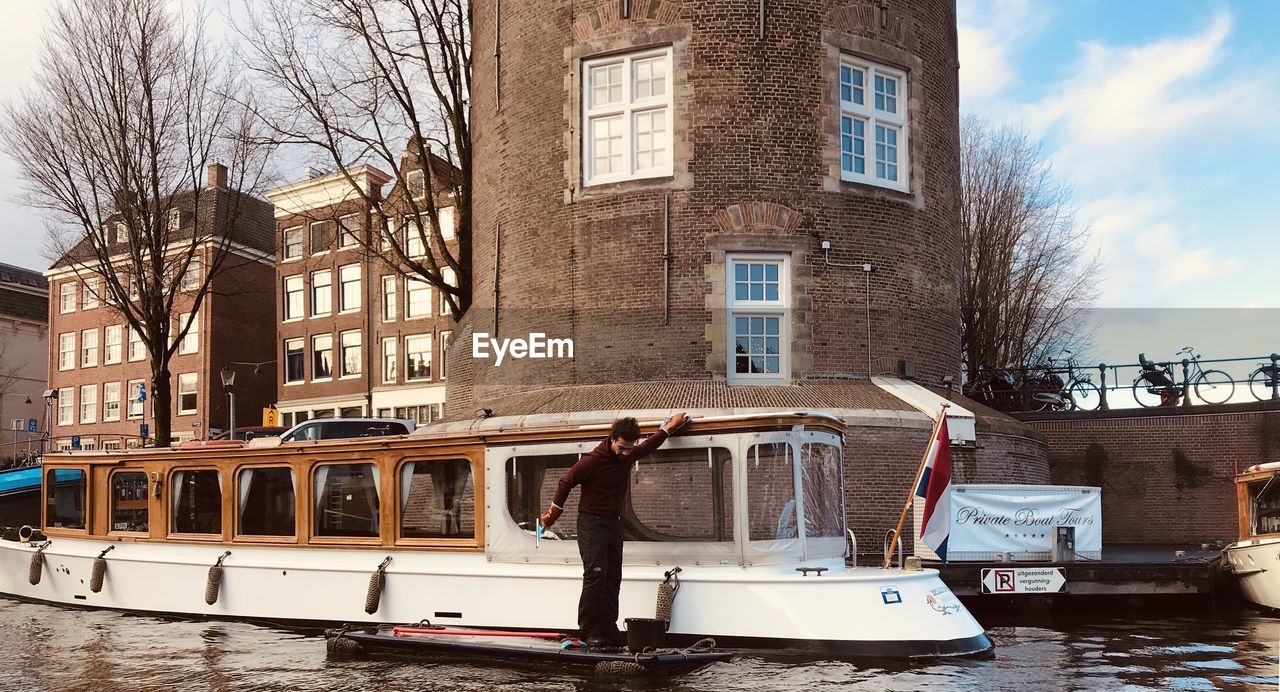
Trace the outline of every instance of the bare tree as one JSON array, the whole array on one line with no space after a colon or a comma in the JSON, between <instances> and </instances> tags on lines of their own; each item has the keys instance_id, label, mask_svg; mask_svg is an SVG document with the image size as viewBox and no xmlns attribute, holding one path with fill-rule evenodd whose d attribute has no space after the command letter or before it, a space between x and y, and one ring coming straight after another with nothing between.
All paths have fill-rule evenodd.
<instances>
[{"instance_id":1,"label":"bare tree","mask_svg":"<svg viewBox=\"0 0 1280 692\"><path fill-rule=\"evenodd\" d=\"M344 174L354 196L371 208L379 231L359 239L403 274L420 277L441 291L455 320L465 313L471 302L471 153L469 111L472 64L469 2L465 0L267 0L250 6L252 18L244 31L250 69L263 80L270 102L257 110L264 124L274 132L273 144L296 145ZM398 178L389 194L367 189L350 171L364 162L388 170ZM440 208L455 207L456 242L446 244L440 221ZM397 228L397 219L417 220Z\"/></svg>"},{"instance_id":2,"label":"bare tree","mask_svg":"<svg viewBox=\"0 0 1280 692\"><path fill-rule=\"evenodd\" d=\"M260 181L265 151L253 144L252 118L239 97L229 62L209 45L202 16L181 17L163 0L104 0L92 3L67 1L54 8L33 89L5 108L1 145L19 164L30 204L45 209L53 223L51 247L59 257L57 264L81 276L100 276L100 292L140 337L149 354L155 441L163 446L171 443L171 382L169 363L194 319L170 326L178 302L196 315L237 236L241 204ZM205 171L216 162L225 179L217 190L204 188Z\"/></svg>"},{"instance_id":3,"label":"bare tree","mask_svg":"<svg viewBox=\"0 0 1280 692\"><path fill-rule=\"evenodd\" d=\"M963 359L970 374L983 367L1042 363L1063 349L1078 347L1088 336L1082 333L1083 313L1096 296L1100 258L1087 250L1088 229L1076 224L1070 190L1052 177L1049 164L1027 133L1008 125L995 127L979 116L965 116L961 130L962 235L964 274L962 304L963 326Z\"/></svg>"}]
</instances>

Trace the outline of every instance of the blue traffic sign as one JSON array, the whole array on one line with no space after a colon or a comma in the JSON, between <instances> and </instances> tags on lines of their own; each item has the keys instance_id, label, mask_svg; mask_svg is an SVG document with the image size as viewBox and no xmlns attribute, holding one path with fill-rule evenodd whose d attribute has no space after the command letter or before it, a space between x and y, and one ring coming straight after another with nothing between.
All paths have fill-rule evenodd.
<instances>
[{"instance_id":1,"label":"blue traffic sign","mask_svg":"<svg viewBox=\"0 0 1280 692\"><path fill-rule=\"evenodd\" d=\"M146 401L147 395L145 383L139 383L138 402Z\"/></svg>"},{"instance_id":2,"label":"blue traffic sign","mask_svg":"<svg viewBox=\"0 0 1280 692\"><path fill-rule=\"evenodd\" d=\"M81 437L77 435L71 437L71 448L75 450L81 449Z\"/></svg>"},{"instance_id":3,"label":"blue traffic sign","mask_svg":"<svg viewBox=\"0 0 1280 692\"><path fill-rule=\"evenodd\" d=\"M37 420L33 418L29 418L27 421L27 431L29 434L33 434L37 433Z\"/></svg>"},{"instance_id":4,"label":"blue traffic sign","mask_svg":"<svg viewBox=\"0 0 1280 692\"><path fill-rule=\"evenodd\" d=\"M144 423L140 423L140 437L144 439L148 439L149 428L148 424Z\"/></svg>"}]
</instances>

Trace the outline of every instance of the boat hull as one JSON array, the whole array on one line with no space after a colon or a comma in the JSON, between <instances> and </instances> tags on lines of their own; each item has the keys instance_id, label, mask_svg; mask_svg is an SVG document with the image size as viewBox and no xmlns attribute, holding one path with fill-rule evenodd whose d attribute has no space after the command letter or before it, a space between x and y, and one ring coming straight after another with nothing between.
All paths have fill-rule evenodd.
<instances>
[{"instance_id":1,"label":"boat hull","mask_svg":"<svg viewBox=\"0 0 1280 692\"><path fill-rule=\"evenodd\" d=\"M438 625L574 632L581 577L580 566L493 562L481 553L458 553L233 546L225 562L213 605L204 600L211 567L227 548L213 545L182 545L56 537L44 551L39 583L28 583L34 545L0 540L0 593L50 603L180 616L316 624L392 624L428 620ZM794 565L684 566L669 633L672 642L690 642L709 635L725 646L819 651L829 655L903 658L990 654L992 646L984 631L932 570L914 571L848 568L836 560L804 563L806 567L828 566L823 576L800 576ZM652 617L663 568L651 565L627 565L619 601L621 617ZM365 612L372 574L387 556L391 557L374 613ZM93 561L109 546L100 592L93 592Z\"/></svg>"},{"instance_id":2,"label":"boat hull","mask_svg":"<svg viewBox=\"0 0 1280 692\"><path fill-rule=\"evenodd\" d=\"M1224 557L1231 571L1237 579L1242 593L1247 600L1266 608L1280 610L1280 537L1270 539L1253 539L1238 542L1227 547L1224 551Z\"/></svg>"}]
</instances>

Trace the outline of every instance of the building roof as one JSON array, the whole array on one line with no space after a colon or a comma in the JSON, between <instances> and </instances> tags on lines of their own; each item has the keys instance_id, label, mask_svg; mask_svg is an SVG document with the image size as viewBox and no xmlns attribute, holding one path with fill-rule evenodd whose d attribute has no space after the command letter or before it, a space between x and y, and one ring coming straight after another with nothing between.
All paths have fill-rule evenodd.
<instances>
[{"instance_id":1,"label":"building roof","mask_svg":"<svg viewBox=\"0 0 1280 692\"><path fill-rule=\"evenodd\" d=\"M48 283L44 276L39 272L11 265L0 263L0 317L13 318L35 322L48 323Z\"/></svg>"},{"instance_id":2,"label":"building roof","mask_svg":"<svg viewBox=\"0 0 1280 692\"><path fill-rule=\"evenodd\" d=\"M0 263L0 284L16 284L44 291L48 291L48 282L41 272L3 263Z\"/></svg>"}]
</instances>

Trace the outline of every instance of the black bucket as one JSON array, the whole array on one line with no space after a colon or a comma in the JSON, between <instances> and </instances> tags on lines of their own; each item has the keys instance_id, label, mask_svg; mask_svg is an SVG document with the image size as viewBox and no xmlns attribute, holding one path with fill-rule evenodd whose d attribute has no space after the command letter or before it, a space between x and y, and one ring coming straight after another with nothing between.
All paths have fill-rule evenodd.
<instances>
[{"instance_id":1,"label":"black bucket","mask_svg":"<svg viewBox=\"0 0 1280 692\"><path fill-rule=\"evenodd\" d=\"M665 647L665 635L667 623L663 620L651 618L626 618L628 648L634 652L640 652L648 648L658 649Z\"/></svg>"}]
</instances>

